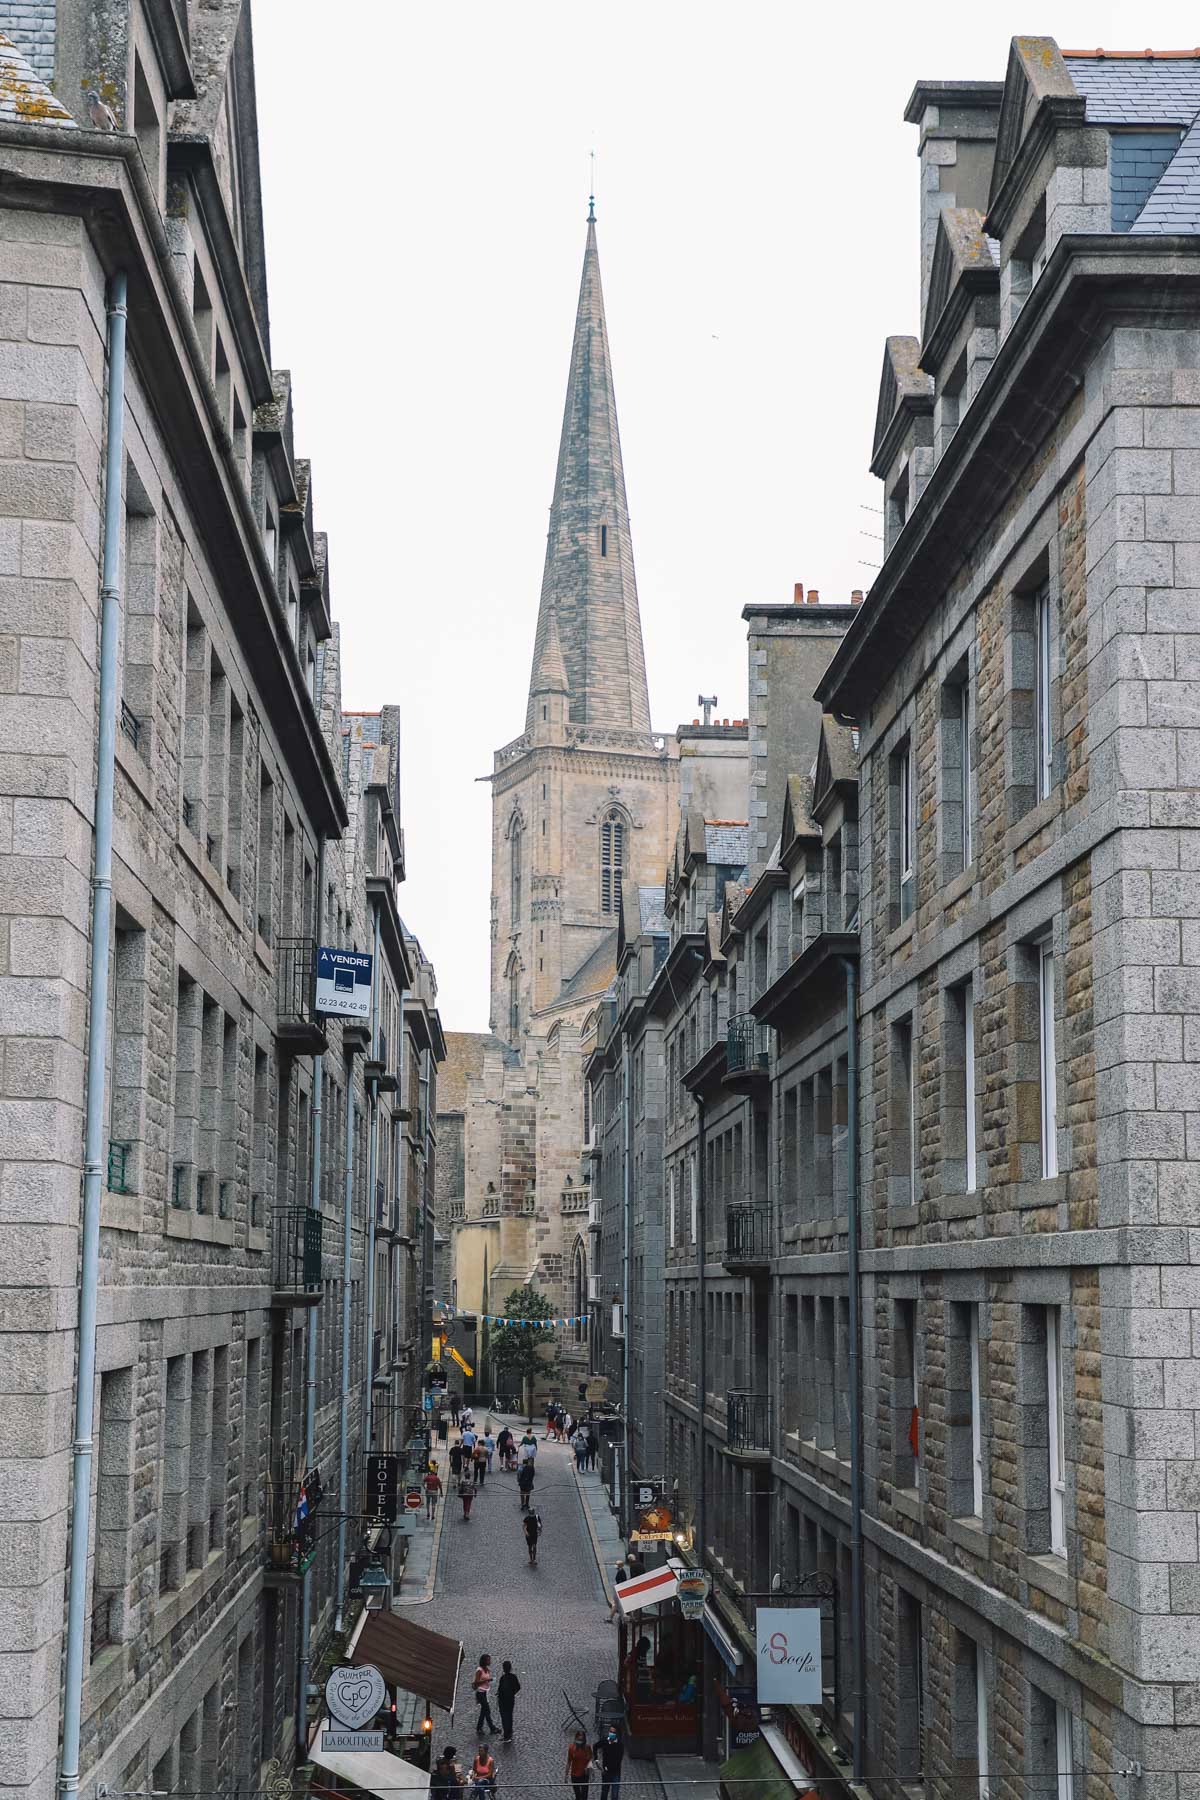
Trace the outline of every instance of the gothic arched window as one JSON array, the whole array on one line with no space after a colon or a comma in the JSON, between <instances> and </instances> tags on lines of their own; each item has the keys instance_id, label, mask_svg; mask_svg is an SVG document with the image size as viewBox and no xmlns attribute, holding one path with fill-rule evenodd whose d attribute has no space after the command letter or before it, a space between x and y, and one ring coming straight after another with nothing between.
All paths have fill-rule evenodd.
<instances>
[{"instance_id":1,"label":"gothic arched window","mask_svg":"<svg viewBox=\"0 0 1200 1800\"><path fill-rule=\"evenodd\" d=\"M520 1021L519 968L514 958L509 969L509 1038L515 1040L519 1034Z\"/></svg>"},{"instance_id":2,"label":"gothic arched window","mask_svg":"<svg viewBox=\"0 0 1200 1800\"><path fill-rule=\"evenodd\" d=\"M602 821L600 841L601 887L601 911L610 914L618 911L624 870L625 837L626 827L623 816L619 810L613 808Z\"/></svg>"},{"instance_id":3,"label":"gothic arched window","mask_svg":"<svg viewBox=\"0 0 1200 1800\"><path fill-rule=\"evenodd\" d=\"M575 1317L574 1334L576 1343L585 1343L587 1334L587 1300L586 1265L582 1245L578 1240L575 1247L572 1277L572 1312Z\"/></svg>"},{"instance_id":4,"label":"gothic arched window","mask_svg":"<svg viewBox=\"0 0 1200 1800\"><path fill-rule=\"evenodd\" d=\"M510 829L511 916L512 929L518 929L521 918L523 826L519 815L514 814Z\"/></svg>"}]
</instances>

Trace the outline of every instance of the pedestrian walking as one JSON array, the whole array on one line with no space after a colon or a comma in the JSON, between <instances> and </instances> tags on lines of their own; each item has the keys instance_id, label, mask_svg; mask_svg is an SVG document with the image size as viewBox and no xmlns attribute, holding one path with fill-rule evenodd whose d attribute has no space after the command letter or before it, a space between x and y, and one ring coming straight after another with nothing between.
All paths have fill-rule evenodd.
<instances>
[{"instance_id":1,"label":"pedestrian walking","mask_svg":"<svg viewBox=\"0 0 1200 1800\"><path fill-rule=\"evenodd\" d=\"M562 1420L563 1432L567 1441L570 1442L576 1428L575 1420L568 1410Z\"/></svg>"},{"instance_id":2,"label":"pedestrian walking","mask_svg":"<svg viewBox=\"0 0 1200 1800\"><path fill-rule=\"evenodd\" d=\"M615 1591L616 1586L629 1579L629 1572L624 1564L617 1564L614 1573L614 1591L610 1606L609 1623L614 1623L620 1613L620 1607Z\"/></svg>"},{"instance_id":3,"label":"pedestrian walking","mask_svg":"<svg viewBox=\"0 0 1200 1800\"><path fill-rule=\"evenodd\" d=\"M538 1447L537 1440L531 1429L527 1428L518 1447L519 1458L521 1462L532 1461L536 1459Z\"/></svg>"},{"instance_id":4,"label":"pedestrian walking","mask_svg":"<svg viewBox=\"0 0 1200 1800\"><path fill-rule=\"evenodd\" d=\"M513 1718L515 1699L521 1690L521 1684L513 1669L511 1661L505 1660L502 1664L502 1673L496 1685L497 1698L504 1742L511 1742L513 1738Z\"/></svg>"},{"instance_id":5,"label":"pedestrian walking","mask_svg":"<svg viewBox=\"0 0 1200 1800\"><path fill-rule=\"evenodd\" d=\"M458 1493L462 1503L464 1520L469 1521L471 1508L475 1489L465 1470L458 1484Z\"/></svg>"},{"instance_id":6,"label":"pedestrian walking","mask_svg":"<svg viewBox=\"0 0 1200 1800\"><path fill-rule=\"evenodd\" d=\"M587 1800L592 1764L592 1755L585 1729L579 1729L567 1751L566 1777L572 1785L574 1800Z\"/></svg>"},{"instance_id":7,"label":"pedestrian walking","mask_svg":"<svg viewBox=\"0 0 1200 1800\"><path fill-rule=\"evenodd\" d=\"M598 1447L598 1438L594 1429L589 1429L587 1436L588 1442L586 1465L588 1472L594 1472Z\"/></svg>"},{"instance_id":8,"label":"pedestrian walking","mask_svg":"<svg viewBox=\"0 0 1200 1800\"><path fill-rule=\"evenodd\" d=\"M510 1452L513 1445L512 1431L505 1425L501 1430L496 1441L496 1448L500 1458L502 1469L507 1470L510 1466Z\"/></svg>"},{"instance_id":9,"label":"pedestrian walking","mask_svg":"<svg viewBox=\"0 0 1200 1800\"><path fill-rule=\"evenodd\" d=\"M472 1681L472 1686L478 1707L477 1726L477 1736L481 1738L486 1724L487 1730L494 1734L497 1730L490 1708L489 1697L493 1679L490 1654L482 1653Z\"/></svg>"},{"instance_id":10,"label":"pedestrian walking","mask_svg":"<svg viewBox=\"0 0 1200 1800\"><path fill-rule=\"evenodd\" d=\"M464 1407L461 1422L464 1430L474 1430L474 1418L472 1410L469 1405Z\"/></svg>"},{"instance_id":11,"label":"pedestrian walking","mask_svg":"<svg viewBox=\"0 0 1200 1800\"><path fill-rule=\"evenodd\" d=\"M537 1550L542 1528L541 1514L535 1510L527 1511L523 1522L523 1526L530 1567L537 1565Z\"/></svg>"},{"instance_id":12,"label":"pedestrian walking","mask_svg":"<svg viewBox=\"0 0 1200 1800\"><path fill-rule=\"evenodd\" d=\"M482 1488L484 1483L488 1467L488 1456L483 1441L478 1440L472 1453L475 1485Z\"/></svg>"},{"instance_id":13,"label":"pedestrian walking","mask_svg":"<svg viewBox=\"0 0 1200 1800\"><path fill-rule=\"evenodd\" d=\"M477 1439L473 1427L464 1420L461 1438L464 1449L468 1453L473 1451Z\"/></svg>"},{"instance_id":14,"label":"pedestrian walking","mask_svg":"<svg viewBox=\"0 0 1200 1800\"><path fill-rule=\"evenodd\" d=\"M518 1471L517 1482L520 1495L520 1507L523 1512L528 1509L535 1476L534 1462L530 1459L522 1463Z\"/></svg>"},{"instance_id":15,"label":"pedestrian walking","mask_svg":"<svg viewBox=\"0 0 1200 1800\"><path fill-rule=\"evenodd\" d=\"M438 1501L443 1491L443 1486L440 1475L435 1467L431 1465L424 1476L424 1483L427 1520L432 1521L435 1513Z\"/></svg>"},{"instance_id":16,"label":"pedestrian walking","mask_svg":"<svg viewBox=\"0 0 1200 1800\"><path fill-rule=\"evenodd\" d=\"M461 1474L464 1453L461 1441L456 1441L451 1447L449 1453L449 1465L452 1476L456 1478Z\"/></svg>"},{"instance_id":17,"label":"pedestrian walking","mask_svg":"<svg viewBox=\"0 0 1200 1800\"><path fill-rule=\"evenodd\" d=\"M593 1757L599 1768L601 1782L600 1800L620 1800L621 1774L625 1748L622 1736L614 1725L610 1725L598 1743L594 1746Z\"/></svg>"},{"instance_id":18,"label":"pedestrian walking","mask_svg":"<svg viewBox=\"0 0 1200 1800\"><path fill-rule=\"evenodd\" d=\"M496 1442L489 1423L483 1439L483 1443L486 1453L488 1474L493 1473L493 1457L496 1447Z\"/></svg>"},{"instance_id":19,"label":"pedestrian walking","mask_svg":"<svg viewBox=\"0 0 1200 1800\"><path fill-rule=\"evenodd\" d=\"M461 1403L460 1398L456 1390L452 1390L449 1399L451 1418L456 1429L458 1427L461 1409Z\"/></svg>"},{"instance_id":20,"label":"pedestrian walking","mask_svg":"<svg viewBox=\"0 0 1200 1800\"><path fill-rule=\"evenodd\" d=\"M586 1459L587 1440L586 1433L581 1430L577 1430L575 1435L573 1448L578 1472L582 1474Z\"/></svg>"}]
</instances>

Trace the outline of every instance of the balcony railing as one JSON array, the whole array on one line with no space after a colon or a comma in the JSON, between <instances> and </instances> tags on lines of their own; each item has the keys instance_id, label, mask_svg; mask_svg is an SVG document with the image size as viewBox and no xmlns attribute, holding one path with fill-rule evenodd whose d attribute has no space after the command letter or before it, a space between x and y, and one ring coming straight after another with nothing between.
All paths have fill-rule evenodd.
<instances>
[{"instance_id":1,"label":"balcony railing","mask_svg":"<svg viewBox=\"0 0 1200 1800\"><path fill-rule=\"evenodd\" d=\"M276 1208L273 1217L273 1288L276 1304L302 1305L316 1302L320 1296L322 1277L323 1223L321 1213L308 1205Z\"/></svg>"},{"instance_id":2,"label":"balcony railing","mask_svg":"<svg viewBox=\"0 0 1200 1800\"><path fill-rule=\"evenodd\" d=\"M279 937L276 944L277 1036L298 1054L314 1053L324 1049L326 1044L324 1025L315 1010L316 945L311 937Z\"/></svg>"},{"instance_id":3,"label":"balcony railing","mask_svg":"<svg viewBox=\"0 0 1200 1800\"><path fill-rule=\"evenodd\" d=\"M500 1216L501 1208L501 1197L497 1194L485 1194L482 1205L482 1216L487 1218Z\"/></svg>"},{"instance_id":4,"label":"balcony railing","mask_svg":"<svg viewBox=\"0 0 1200 1800\"><path fill-rule=\"evenodd\" d=\"M726 1450L729 1455L740 1460L755 1460L769 1456L771 1452L771 1408L769 1395L745 1390L736 1390L727 1392Z\"/></svg>"},{"instance_id":5,"label":"balcony railing","mask_svg":"<svg viewBox=\"0 0 1200 1800\"><path fill-rule=\"evenodd\" d=\"M769 1262L772 1251L771 1211L767 1203L744 1203L729 1207L726 1217L726 1248L724 1260L728 1266L762 1265Z\"/></svg>"},{"instance_id":6,"label":"balcony railing","mask_svg":"<svg viewBox=\"0 0 1200 1800\"><path fill-rule=\"evenodd\" d=\"M769 1058L769 1029L751 1014L741 1014L729 1021L726 1038L726 1069L729 1076L750 1076L767 1073Z\"/></svg>"},{"instance_id":7,"label":"balcony railing","mask_svg":"<svg viewBox=\"0 0 1200 1800\"><path fill-rule=\"evenodd\" d=\"M589 1194L587 1189L571 1187L561 1191L561 1211L564 1215L582 1213L588 1211Z\"/></svg>"},{"instance_id":8,"label":"balcony railing","mask_svg":"<svg viewBox=\"0 0 1200 1800\"><path fill-rule=\"evenodd\" d=\"M451 1221L462 1220L465 1216L465 1199L460 1198L449 1201L449 1217Z\"/></svg>"}]
</instances>

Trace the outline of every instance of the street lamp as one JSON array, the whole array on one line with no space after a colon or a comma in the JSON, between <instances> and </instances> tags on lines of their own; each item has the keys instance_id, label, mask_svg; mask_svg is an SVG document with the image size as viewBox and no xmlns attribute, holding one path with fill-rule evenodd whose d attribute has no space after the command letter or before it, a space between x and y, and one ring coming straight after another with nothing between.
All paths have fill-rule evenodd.
<instances>
[{"instance_id":1,"label":"street lamp","mask_svg":"<svg viewBox=\"0 0 1200 1800\"><path fill-rule=\"evenodd\" d=\"M391 1593L392 1582L387 1572L380 1565L374 1565L361 1572L358 1584L363 1597L364 1609L371 1612L386 1610Z\"/></svg>"}]
</instances>

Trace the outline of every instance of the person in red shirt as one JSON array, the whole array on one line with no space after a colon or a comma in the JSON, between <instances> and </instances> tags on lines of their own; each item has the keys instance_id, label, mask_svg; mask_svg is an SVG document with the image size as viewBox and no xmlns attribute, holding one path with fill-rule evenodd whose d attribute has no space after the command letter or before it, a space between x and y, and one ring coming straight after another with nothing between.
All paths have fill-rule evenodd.
<instances>
[{"instance_id":1,"label":"person in red shirt","mask_svg":"<svg viewBox=\"0 0 1200 1800\"><path fill-rule=\"evenodd\" d=\"M443 1485L437 1469L431 1464L424 1478L426 1509L426 1516L429 1521L433 1519L438 1500L443 1491Z\"/></svg>"},{"instance_id":2,"label":"person in red shirt","mask_svg":"<svg viewBox=\"0 0 1200 1800\"><path fill-rule=\"evenodd\" d=\"M592 1753L585 1730L581 1729L576 1732L574 1740L568 1747L567 1753L566 1776L573 1786L573 1800L587 1800L592 1764Z\"/></svg>"}]
</instances>

